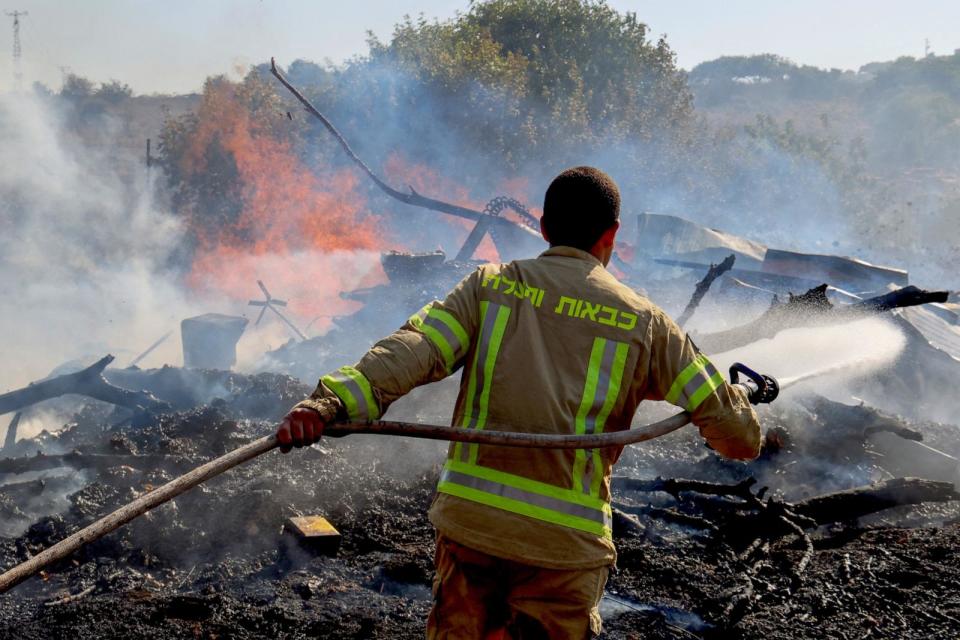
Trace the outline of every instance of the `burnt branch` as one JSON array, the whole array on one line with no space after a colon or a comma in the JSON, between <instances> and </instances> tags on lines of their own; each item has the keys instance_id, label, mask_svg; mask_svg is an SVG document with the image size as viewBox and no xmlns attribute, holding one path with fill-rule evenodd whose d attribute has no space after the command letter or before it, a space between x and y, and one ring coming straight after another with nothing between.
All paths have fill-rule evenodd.
<instances>
[{"instance_id":1,"label":"burnt branch","mask_svg":"<svg viewBox=\"0 0 960 640\"><path fill-rule=\"evenodd\" d=\"M853 304L836 307L826 297L827 284L823 284L797 296L791 295L786 303L775 299L770 309L752 322L724 331L696 336L697 345L706 353L719 353L743 346L764 338L770 338L787 329L800 327L835 324L855 320L877 313L935 302L946 301L948 291L927 291L910 286Z\"/></svg>"},{"instance_id":2,"label":"burnt branch","mask_svg":"<svg viewBox=\"0 0 960 640\"><path fill-rule=\"evenodd\" d=\"M291 93L299 101L306 111L319 120L334 137L349 157L385 194L406 204L440 212L476 221L487 221L487 225L498 225L521 229L534 237L539 237L536 231L523 224L515 224L502 218L479 211L421 195L409 186L409 193L405 193L392 187L377 175L355 152L344 137L324 115L298 90L291 84L277 67L273 58L271 58L271 72Z\"/></svg>"},{"instance_id":3,"label":"burnt branch","mask_svg":"<svg viewBox=\"0 0 960 640\"><path fill-rule=\"evenodd\" d=\"M671 523L696 529L708 530L714 533L718 532L717 526L704 517L684 513L672 508L662 508L649 505L637 506L620 503L614 503L614 508L625 514L657 518Z\"/></svg>"},{"instance_id":4,"label":"burnt branch","mask_svg":"<svg viewBox=\"0 0 960 640\"><path fill-rule=\"evenodd\" d=\"M0 458L0 474L17 474L65 467L78 469L85 468L101 471L114 467L125 466L140 470L160 468L176 471L195 466L196 460L179 456L161 455L110 454L71 452L66 454L56 455L41 454L12 458Z\"/></svg>"},{"instance_id":5,"label":"burnt branch","mask_svg":"<svg viewBox=\"0 0 960 640\"><path fill-rule=\"evenodd\" d=\"M705 276L696 286L693 294L688 304L676 322L681 328L691 318L715 280L733 267L736 258L735 254L731 254L718 264L711 264Z\"/></svg>"},{"instance_id":6,"label":"burnt branch","mask_svg":"<svg viewBox=\"0 0 960 640\"><path fill-rule=\"evenodd\" d=\"M765 500L753 493L754 479L750 478L735 484L725 484L694 480L671 479L640 480L615 476L613 483L615 491L664 492L674 497L680 507L697 511L693 516L702 518L707 500L710 506L711 522L725 516L719 525L723 536L735 541L742 538L744 532L750 532L750 537L742 541L747 556L765 540L774 540L789 534L836 522L846 522L896 506L960 500L960 495L952 483L915 478L897 478L857 488L825 494L794 503L769 498ZM718 496L739 498L742 502L726 501L716 502ZM681 501L680 493L686 494Z\"/></svg>"},{"instance_id":7,"label":"burnt branch","mask_svg":"<svg viewBox=\"0 0 960 640\"><path fill-rule=\"evenodd\" d=\"M893 309L920 305L930 303L943 303L947 301L950 292L944 291L926 291L911 285L880 296L873 297L854 304L850 306L850 311L871 312L881 312Z\"/></svg>"},{"instance_id":8,"label":"burnt branch","mask_svg":"<svg viewBox=\"0 0 960 640\"><path fill-rule=\"evenodd\" d=\"M792 508L798 514L808 517L817 524L849 521L896 506L920 504L926 502L943 502L960 500L960 495L954 487L953 483L915 478L895 478L886 481L867 486L827 494L811 498L795 504Z\"/></svg>"},{"instance_id":9,"label":"burnt branch","mask_svg":"<svg viewBox=\"0 0 960 640\"><path fill-rule=\"evenodd\" d=\"M736 497L752 503L758 499L750 490L756 483L755 478L748 478L736 484L727 484L704 481L683 479L669 479L657 478L653 480L643 480L620 476L615 476L612 481L615 488L619 490L627 490L643 492L652 492L661 491L669 494L676 499L681 492L694 492L707 495L718 496Z\"/></svg>"},{"instance_id":10,"label":"burnt branch","mask_svg":"<svg viewBox=\"0 0 960 640\"><path fill-rule=\"evenodd\" d=\"M169 407L147 391L133 391L111 385L103 376L104 369L114 360L114 356L108 355L83 370L33 383L23 388L0 395L0 414L17 411L42 401L68 394L82 395L134 410L164 411Z\"/></svg>"}]
</instances>

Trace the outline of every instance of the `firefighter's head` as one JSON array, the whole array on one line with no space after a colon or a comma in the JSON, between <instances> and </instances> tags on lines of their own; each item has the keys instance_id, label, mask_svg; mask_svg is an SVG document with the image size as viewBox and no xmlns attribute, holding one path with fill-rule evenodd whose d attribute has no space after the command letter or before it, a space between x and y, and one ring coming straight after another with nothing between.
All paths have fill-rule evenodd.
<instances>
[{"instance_id":1,"label":"firefighter's head","mask_svg":"<svg viewBox=\"0 0 960 640\"><path fill-rule=\"evenodd\" d=\"M570 246L592 253L606 265L609 261L613 251L615 236L619 226L620 195L617 185L605 172L592 167L582 166L565 170L552 181L545 194L541 230L545 239L552 246Z\"/></svg>"}]
</instances>

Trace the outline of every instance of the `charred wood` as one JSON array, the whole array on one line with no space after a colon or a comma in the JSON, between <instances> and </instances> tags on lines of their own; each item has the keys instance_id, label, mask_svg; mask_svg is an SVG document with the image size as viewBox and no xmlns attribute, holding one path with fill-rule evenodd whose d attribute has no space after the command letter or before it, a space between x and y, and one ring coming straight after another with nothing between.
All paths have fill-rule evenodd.
<instances>
[{"instance_id":1,"label":"charred wood","mask_svg":"<svg viewBox=\"0 0 960 640\"><path fill-rule=\"evenodd\" d=\"M197 461L178 456L122 454L105 454L72 452L60 455L46 455L42 454L26 457L0 459L0 474L17 474L65 467L76 468L90 468L101 470L121 466L127 466L138 469L153 469L161 466L173 469L184 469L195 465Z\"/></svg>"},{"instance_id":2,"label":"charred wood","mask_svg":"<svg viewBox=\"0 0 960 640\"><path fill-rule=\"evenodd\" d=\"M736 484L727 484L705 481L682 479L668 479L658 478L651 480L643 480L620 476L616 476L611 480L615 489L645 492L654 492L659 491L667 493L676 498L683 492L694 492L706 495L736 497L751 503L758 501L757 496L750 490L756 483L755 478L748 478Z\"/></svg>"},{"instance_id":3,"label":"charred wood","mask_svg":"<svg viewBox=\"0 0 960 640\"><path fill-rule=\"evenodd\" d=\"M953 483L915 478L896 478L868 486L817 496L795 504L793 508L796 513L807 517L820 524L849 521L896 506L920 504L926 502L944 502L960 500L960 495L954 487Z\"/></svg>"},{"instance_id":4,"label":"charred wood","mask_svg":"<svg viewBox=\"0 0 960 640\"><path fill-rule=\"evenodd\" d=\"M801 404L819 417L825 427L799 442L804 455L830 460L853 459L868 460L896 477L922 476L929 479L951 481L957 476L958 460L954 456L923 443L923 434L905 425L903 418L885 413L865 405L848 405L830 400L821 396L813 396L802 399Z\"/></svg>"},{"instance_id":5,"label":"charred wood","mask_svg":"<svg viewBox=\"0 0 960 640\"><path fill-rule=\"evenodd\" d=\"M11 420L8 425L3 447L1 449L8 449L13 447L16 442L19 424L22 417L22 412L18 411Z\"/></svg>"},{"instance_id":6,"label":"charred wood","mask_svg":"<svg viewBox=\"0 0 960 640\"><path fill-rule=\"evenodd\" d=\"M44 605L49 607L62 605L79 600L92 593L95 589L97 585L92 585L74 594L69 594L59 599L45 602Z\"/></svg>"},{"instance_id":7,"label":"charred wood","mask_svg":"<svg viewBox=\"0 0 960 640\"><path fill-rule=\"evenodd\" d=\"M622 537L630 535L644 535L646 531L644 527L636 516L625 512L614 505L612 508L612 522L614 535L618 537Z\"/></svg>"},{"instance_id":8,"label":"charred wood","mask_svg":"<svg viewBox=\"0 0 960 640\"><path fill-rule=\"evenodd\" d=\"M69 394L82 395L134 410L165 411L168 407L151 394L144 391L133 391L114 386L103 377L104 370L114 359L113 355L108 355L86 368L77 372L63 375L30 384L26 387L0 395L0 414L16 411L45 400Z\"/></svg>"},{"instance_id":9,"label":"charred wood","mask_svg":"<svg viewBox=\"0 0 960 640\"><path fill-rule=\"evenodd\" d=\"M763 338L771 338L785 329L846 322L893 309L946 301L948 291L925 291L911 285L880 296L842 307L835 307L826 297L827 284L823 284L799 295L791 295L785 303L776 298L769 310L752 322L724 331L696 336L697 345L706 353L719 353L749 344Z\"/></svg>"},{"instance_id":10,"label":"charred wood","mask_svg":"<svg viewBox=\"0 0 960 640\"><path fill-rule=\"evenodd\" d=\"M640 480L616 477L613 484L617 491L664 492L673 496L682 507L695 508L698 513L683 513L702 519L705 511L712 512L706 522L718 522L722 536L735 542L740 539L748 556L751 548L759 546L762 540L770 540L825 524L849 521L896 506L933 502L960 500L960 495L951 483L913 478L898 478L858 488L825 494L795 503L772 499L762 500L750 490L754 483L752 478L732 485L692 480L672 479ZM717 501L718 498L736 497L744 502ZM648 511L646 515L661 516L660 511ZM619 505L624 511L639 511ZM681 500L680 493L692 494ZM708 501L709 507L705 509L704 499Z\"/></svg>"},{"instance_id":11,"label":"charred wood","mask_svg":"<svg viewBox=\"0 0 960 640\"><path fill-rule=\"evenodd\" d=\"M926 291L911 285L880 296L873 297L851 305L848 311L857 312L881 312L897 308L901 308L931 303L942 303L948 301L949 291Z\"/></svg>"},{"instance_id":12,"label":"charred wood","mask_svg":"<svg viewBox=\"0 0 960 640\"><path fill-rule=\"evenodd\" d=\"M682 513L678 510L673 508L664 508L647 505L636 506L615 502L614 507L623 513L628 514L655 518L683 526L692 528L717 532L717 526L704 517Z\"/></svg>"},{"instance_id":13,"label":"charred wood","mask_svg":"<svg viewBox=\"0 0 960 640\"><path fill-rule=\"evenodd\" d=\"M735 254L731 254L718 264L711 264L705 276L696 286L693 294L685 309L677 320L677 324L682 327L689 321L715 280L733 267L736 258Z\"/></svg>"},{"instance_id":14,"label":"charred wood","mask_svg":"<svg viewBox=\"0 0 960 640\"><path fill-rule=\"evenodd\" d=\"M804 549L803 553L794 567L792 573L794 586L797 587L802 583L803 574L812 559L814 552L814 546L811 539L802 526L787 516L781 515L779 519L782 523L796 535L803 544Z\"/></svg>"}]
</instances>

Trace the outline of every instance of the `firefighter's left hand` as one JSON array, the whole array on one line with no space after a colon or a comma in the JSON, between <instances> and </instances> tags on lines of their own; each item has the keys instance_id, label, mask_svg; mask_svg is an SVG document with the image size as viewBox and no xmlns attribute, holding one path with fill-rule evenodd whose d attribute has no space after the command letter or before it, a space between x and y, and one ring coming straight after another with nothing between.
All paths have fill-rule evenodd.
<instances>
[{"instance_id":1,"label":"firefighter's left hand","mask_svg":"<svg viewBox=\"0 0 960 640\"><path fill-rule=\"evenodd\" d=\"M325 422L317 411L307 408L295 408L288 413L277 430L276 436L283 454L289 452L292 447L300 447L312 445L320 440L325 426Z\"/></svg>"}]
</instances>

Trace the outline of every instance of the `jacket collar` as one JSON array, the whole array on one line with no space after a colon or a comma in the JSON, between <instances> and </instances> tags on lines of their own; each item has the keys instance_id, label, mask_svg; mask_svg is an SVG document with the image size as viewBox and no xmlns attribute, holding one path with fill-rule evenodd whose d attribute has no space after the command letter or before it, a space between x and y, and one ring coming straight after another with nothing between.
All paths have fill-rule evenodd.
<instances>
[{"instance_id":1,"label":"jacket collar","mask_svg":"<svg viewBox=\"0 0 960 640\"><path fill-rule=\"evenodd\" d=\"M603 265L593 254L583 250L568 246L554 246L541 253L539 257L544 257L557 256L574 258L591 262L596 265Z\"/></svg>"}]
</instances>

